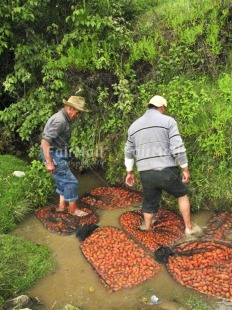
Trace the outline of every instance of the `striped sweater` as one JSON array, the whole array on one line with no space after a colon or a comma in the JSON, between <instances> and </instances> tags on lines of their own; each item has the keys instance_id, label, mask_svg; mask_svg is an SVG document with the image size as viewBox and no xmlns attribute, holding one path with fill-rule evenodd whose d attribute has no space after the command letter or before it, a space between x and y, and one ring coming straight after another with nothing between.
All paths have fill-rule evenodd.
<instances>
[{"instance_id":1,"label":"striped sweater","mask_svg":"<svg viewBox=\"0 0 232 310\"><path fill-rule=\"evenodd\" d=\"M131 159L135 158L138 171L141 171L155 169L162 169L167 167L180 166L187 166L187 159L186 150L178 129L177 123L172 117L165 115L154 109L150 109L145 112L143 116L136 120L128 129L128 139L125 146L125 160Z\"/></svg>"}]
</instances>

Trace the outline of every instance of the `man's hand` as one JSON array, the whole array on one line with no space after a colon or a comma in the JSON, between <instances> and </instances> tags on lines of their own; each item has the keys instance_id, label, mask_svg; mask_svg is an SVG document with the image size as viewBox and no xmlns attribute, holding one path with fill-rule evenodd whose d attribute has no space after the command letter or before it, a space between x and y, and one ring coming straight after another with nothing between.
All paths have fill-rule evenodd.
<instances>
[{"instance_id":1,"label":"man's hand","mask_svg":"<svg viewBox=\"0 0 232 310\"><path fill-rule=\"evenodd\" d=\"M46 168L49 173L54 173L55 171L55 166L53 162L52 161L48 163L46 163Z\"/></svg>"},{"instance_id":2,"label":"man's hand","mask_svg":"<svg viewBox=\"0 0 232 310\"><path fill-rule=\"evenodd\" d=\"M182 182L184 183L188 183L190 179L190 173L188 169L188 167L185 167L183 170L182 178Z\"/></svg>"},{"instance_id":3,"label":"man's hand","mask_svg":"<svg viewBox=\"0 0 232 310\"><path fill-rule=\"evenodd\" d=\"M135 179L133 172L128 172L126 177L125 182L129 187L130 185L130 187L134 185Z\"/></svg>"},{"instance_id":4,"label":"man's hand","mask_svg":"<svg viewBox=\"0 0 232 310\"><path fill-rule=\"evenodd\" d=\"M50 155L50 144L47 140L43 139L41 141L41 145L45 159L46 163L46 168L48 173L54 173L55 171L55 166Z\"/></svg>"}]
</instances>

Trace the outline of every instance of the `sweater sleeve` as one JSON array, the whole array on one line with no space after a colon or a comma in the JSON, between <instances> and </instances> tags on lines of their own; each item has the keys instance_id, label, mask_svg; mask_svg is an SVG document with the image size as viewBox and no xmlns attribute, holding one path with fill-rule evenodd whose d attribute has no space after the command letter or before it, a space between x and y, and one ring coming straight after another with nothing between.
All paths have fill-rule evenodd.
<instances>
[{"instance_id":1,"label":"sweater sleeve","mask_svg":"<svg viewBox=\"0 0 232 310\"><path fill-rule=\"evenodd\" d=\"M172 119L172 122L169 128L170 149L170 151L172 155L175 159L178 165L182 167L186 167L188 164L187 156L185 147L182 139L180 135L178 127L176 121Z\"/></svg>"},{"instance_id":2,"label":"sweater sleeve","mask_svg":"<svg viewBox=\"0 0 232 310\"><path fill-rule=\"evenodd\" d=\"M134 162L134 158L131 159L125 158L125 161L126 171L129 172L133 171Z\"/></svg>"}]
</instances>

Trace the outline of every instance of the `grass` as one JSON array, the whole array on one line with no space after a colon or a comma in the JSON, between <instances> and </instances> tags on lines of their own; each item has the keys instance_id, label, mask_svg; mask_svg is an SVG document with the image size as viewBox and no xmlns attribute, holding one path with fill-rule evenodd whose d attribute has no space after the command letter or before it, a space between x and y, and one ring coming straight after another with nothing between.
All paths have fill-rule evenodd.
<instances>
[{"instance_id":1,"label":"grass","mask_svg":"<svg viewBox=\"0 0 232 310\"><path fill-rule=\"evenodd\" d=\"M41 162L35 162L30 166L25 161L10 155L0 155L0 193L1 203L0 210L1 214L0 221L0 233L8 233L14 229L18 223L24 219L26 215L38 207L45 204L53 191L51 176L47 174L43 165ZM26 175L22 178L11 175L15 171L23 171Z\"/></svg>"},{"instance_id":2,"label":"grass","mask_svg":"<svg viewBox=\"0 0 232 310\"><path fill-rule=\"evenodd\" d=\"M39 279L52 269L53 263L51 259L51 252L47 247L30 242L18 237L11 236L6 234L13 230L17 225L17 223L23 220L27 214L35 208L35 202L28 198L31 194L38 200L34 200L39 204L41 195L45 199L47 198L46 194L43 195L44 188L40 189L43 186L49 189L50 181L43 177L43 171L37 171L43 166L37 163L37 166L29 166L25 161L10 155L0 155L0 195L1 199L0 214L0 251L1 255L0 266L0 309L5 300L24 291L35 283ZM20 178L12 175L14 171L22 171L26 173L26 176Z\"/></svg>"},{"instance_id":3,"label":"grass","mask_svg":"<svg viewBox=\"0 0 232 310\"><path fill-rule=\"evenodd\" d=\"M31 209L29 202L25 198L25 194L22 188L22 179L14 176L11 174L15 171L22 171L26 172L29 168L26 162L10 155L0 155L0 169L1 173L0 178L0 186L1 190L0 194L1 200L1 204L0 208L1 213L0 224L0 233L6 233L12 230L16 227L16 223L22 219Z\"/></svg>"},{"instance_id":4,"label":"grass","mask_svg":"<svg viewBox=\"0 0 232 310\"><path fill-rule=\"evenodd\" d=\"M190 310L212 310L215 309L211 306L213 305L206 304L200 297L193 295L188 295L185 300L184 303L188 308Z\"/></svg>"},{"instance_id":5,"label":"grass","mask_svg":"<svg viewBox=\"0 0 232 310\"><path fill-rule=\"evenodd\" d=\"M7 235L2 234L0 237L0 247L1 251L0 270L0 296L5 299L11 297L13 293L19 293L27 289L46 273L49 269L50 270L53 264L50 258L50 250L44 246L35 244L31 242L18 237Z\"/></svg>"}]
</instances>

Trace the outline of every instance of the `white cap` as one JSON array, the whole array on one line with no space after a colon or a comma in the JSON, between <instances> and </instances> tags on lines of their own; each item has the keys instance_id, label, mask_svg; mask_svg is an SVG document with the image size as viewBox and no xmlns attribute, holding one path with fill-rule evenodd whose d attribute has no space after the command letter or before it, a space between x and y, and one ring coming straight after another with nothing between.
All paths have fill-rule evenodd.
<instances>
[{"instance_id":1,"label":"white cap","mask_svg":"<svg viewBox=\"0 0 232 310\"><path fill-rule=\"evenodd\" d=\"M154 96L154 97L150 99L149 104L151 104L157 107L161 107L163 106L167 107L167 103L166 99L161 96L157 95Z\"/></svg>"}]
</instances>

